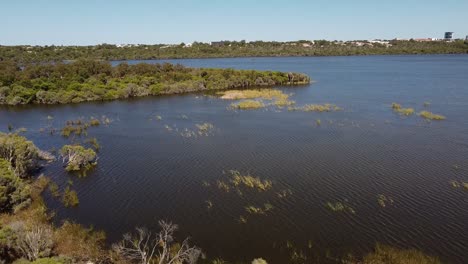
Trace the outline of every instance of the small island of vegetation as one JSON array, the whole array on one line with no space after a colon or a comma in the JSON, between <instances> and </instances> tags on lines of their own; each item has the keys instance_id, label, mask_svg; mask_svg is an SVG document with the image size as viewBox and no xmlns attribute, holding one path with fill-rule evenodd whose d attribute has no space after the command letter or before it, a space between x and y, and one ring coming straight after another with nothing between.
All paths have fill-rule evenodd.
<instances>
[{"instance_id":1,"label":"small island of vegetation","mask_svg":"<svg viewBox=\"0 0 468 264\"><path fill-rule=\"evenodd\" d=\"M23 65L10 61L0 61L0 104L12 105L29 104L61 104L120 99L153 95L174 94L202 91L255 87L270 87L280 85L292 85L307 84L311 81L307 75L299 73L289 73L274 71L262 71L248 70L191 68L167 63L161 64L152 64L142 63L134 65L123 63L113 67L109 62L86 60L80 60L72 63L34 64Z\"/></svg>"}]
</instances>

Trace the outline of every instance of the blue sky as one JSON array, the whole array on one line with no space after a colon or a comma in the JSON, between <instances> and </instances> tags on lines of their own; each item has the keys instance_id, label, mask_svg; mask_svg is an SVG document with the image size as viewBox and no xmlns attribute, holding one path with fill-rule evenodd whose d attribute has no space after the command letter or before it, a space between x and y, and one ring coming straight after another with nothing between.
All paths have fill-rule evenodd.
<instances>
[{"instance_id":1,"label":"blue sky","mask_svg":"<svg viewBox=\"0 0 468 264\"><path fill-rule=\"evenodd\" d=\"M206 42L220 40L275 40L282 41L304 39L348 40L353 39L443 37L444 31L455 31L455 37L463 37L468 34L466 15L468 8L468 0L394 0L390 1L368 0L231 0L130 0L126 1L82 0L71 1L61 0L0 0L0 45L18 45L22 44L41 45L86 45L104 43L175 43L199 41Z\"/></svg>"}]
</instances>

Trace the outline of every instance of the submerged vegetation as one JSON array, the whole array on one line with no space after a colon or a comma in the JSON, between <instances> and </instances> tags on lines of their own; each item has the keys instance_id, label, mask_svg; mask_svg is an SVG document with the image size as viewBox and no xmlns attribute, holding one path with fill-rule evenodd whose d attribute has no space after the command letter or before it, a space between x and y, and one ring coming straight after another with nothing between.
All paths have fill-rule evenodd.
<instances>
[{"instance_id":1,"label":"submerged vegetation","mask_svg":"<svg viewBox=\"0 0 468 264\"><path fill-rule=\"evenodd\" d=\"M238 103L235 103L231 104L231 108L238 109L246 110L251 109L257 109L265 107L264 103L260 101L254 100L245 100Z\"/></svg>"},{"instance_id":2,"label":"submerged vegetation","mask_svg":"<svg viewBox=\"0 0 468 264\"><path fill-rule=\"evenodd\" d=\"M363 259L361 263L366 264L429 264L443 264L438 258L426 255L421 252L417 250L412 249L408 250L403 250L396 248L388 246L377 244L374 252L367 254ZM355 261L358 263L361 261Z\"/></svg>"},{"instance_id":3,"label":"submerged vegetation","mask_svg":"<svg viewBox=\"0 0 468 264\"><path fill-rule=\"evenodd\" d=\"M76 191L72 190L71 190L69 186L67 186L63 194L62 201L65 207L74 207L78 205L79 203L78 195L77 195Z\"/></svg>"},{"instance_id":4,"label":"submerged vegetation","mask_svg":"<svg viewBox=\"0 0 468 264\"><path fill-rule=\"evenodd\" d=\"M331 202L327 202L326 207L332 211L335 212L348 212L352 214L354 214L357 212L345 201L343 202L339 201L334 203Z\"/></svg>"},{"instance_id":5,"label":"submerged vegetation","mask_svg":"<svg viewBox=\"0 0 468 264\"><path fill-rule=\"evenodd\" d=\"M468 182L466 182L453 180L449 182L453 188L465 188L463 189L468 190Z\"/></svg>"},{"instance_id":6,"label":"submerged vegetation","mask_svg":"<svg viewBox=\"0 0 468 264\"><path fill-rule=\"evenodd\" d=\"M413 115L416 111L412 108L403 108L400 104L396 103L392 103L392 107L393 111L402 115L407 116ZM418 113L419 116L429 121L430 120L445 120L446 118L445 116L431 113L432 112L426 111L425 110ZM424 107L428 107L430 105L428 102L424 102Z\"/></svg>"},{"instance_id":7,"label":"submerged vegetation","mask_svg":"<svg viewBox=\"0 0 468 264\"><path fill-rule=\"evenodd\" d=\"M437 114L434 114L428 111L421 111L419 114L419 115L427 120L445 120L446 118L445 116Z\"/></svg>"},{"instance_id":8,"label":"submerged vegetation","mask_svg":"<svg viewBox=\"0 0 468 264\"><path fill-rule=\"evenodd\" d=\"M377 196L377 200L380 206L382 207L386 207L388 205L392 205L393 203L394 202L392 197L389 197L382 194L380 194Z\"/></svg>"},{"instance_id":9,"label":"submerged vegetation","mask_svg":"<svg viewBox=\"0 0 468 264\"><path fill-rule=\"evenodd\" d=\"M142 63L134 65L123 63L113 67L108 62L87 60L80 60L66 64L61 62L50 64L31 64L21 65L14 62L0 60L0 104L14 105L25 104L57 104L76 103L88 101L98 101L119 99L152 95L173 94L200 91L255 87L269 87L277 85L293 85L309 83L311 78L303 74L272 71L261 71L249 70L188 68L181 65L163 64L150 64ZM99 125L98 120L91 120L91 125Z\"/></svg>"},{"instance_id":10,"label":"submerged vegetation","mask_svg":"<svg viewBox=\"0 0 468 264\"><path fill-rule=\"evenodd\" d=\"M245 175L242 175L239 171L233 170L232 170L228 172L232 175L230 181L234 187L243 186L250 188L254 188L259 191L266 191L272 188L272 182L269 180L263 180L258 177L254 177L249 174Z\"/></svg>"},{"instance_id":11,"label":"submerged vegetation","mask_svg":"<svg viewBox=\"0 0 468 264\"><path fill-rule=\"evenodd\" d=\"M269 105L273 105L280 108L285 106L289 106L295 104L295 102L290 100L289 99L290 94L286 94L279 90L275 89L248 89L244 90L231 90L217 93L221 95L221 99L236 100L245 99L237 103L232 103L230 108L239 109L256 109L265 107Z\"/></svg>"},{"instance_id":12,"label":"submerged vegetation","mask_svg":"<svg viewBox=\"0 0 468 264\"><path fill-rule=\"evenodd\" d=\"M415 110L412 108L403 108L400 104L396 103L392 103L392 107L393 111L397 112L398 113L405 116L409 116L413 114L414 114Z\"/></svg>"},{"instance_id":13,"label":"submerged vegetation","mask_svg":"<svg viewBox=\"0 0 468 264\"><path fill-rule=\"evenodd\" d=\"M335 105L331 104L307 104L301 107L291 107L287 109L290 111L296 111L315 112L324 112L339 111L342 109L341 108Z\"/></svg>"}]
</instances>

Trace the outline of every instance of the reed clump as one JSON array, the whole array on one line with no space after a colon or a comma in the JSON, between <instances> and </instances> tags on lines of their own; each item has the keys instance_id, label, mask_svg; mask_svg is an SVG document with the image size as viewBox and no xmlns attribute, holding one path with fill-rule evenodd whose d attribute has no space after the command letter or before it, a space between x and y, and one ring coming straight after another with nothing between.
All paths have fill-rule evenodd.
<instances>
[{"instance_id":1,"label":"reed clump","mask_svg":"<svg viewBox=\"0 0 468 264\"><path fill-rule=\"evenodd\" d=\"M220 94L222 99L234 100L249 99L236 104L231 104L231 108L248 109L255 109L262 108L268 105L263 102L265 100L272 101L271 104L280 108L287 106L295 105L295 101L289 100L290 95L276 89L250 89L248 90L233 90L217 93Z\"/></svg>"},{"instance_id":2,"label":"reed clump","mask_svg":"<svg viewBox=\"0 0 468 264\"><path fill-rule=\"evenodd\" d=\"M314 112L327 112L338 111L342 110L341 108L337 106L337 105L325 103L327 104L307 104L301 107L289 107L288 110L291 111L295 111Z\"/></svg>"},{"instance_id":3,"label":"reed clump","mask_svg":"<svg viewBox=\"0 0 468 264\"><path fill-rule=\"evenodd\" d=\"M71 190L69 186L67 186L63 194L62 201L65 207L76 207L79 203L78 195L77 195L76 191L72 190Z\"/></svg>"},{"instance_id":4,"label":"reed clump","mask_svg":"<svg viewBox=\"0 0 468 264\"><path fill-rule=\"evenodd\" d=\"M231 104L231 108L235 109L248 110L253 109L257 109L265 107L265 105L263 102L255 100L245 100L238 103L233 103Z\"/></svg>"},{"instance_id":5,"label":"reed clump","mask_svg":"<svg viewBox=\"0 0 468 264\"><path fill-rule=\"evenodd\" d=\"M392 103L392 107L393 111L400 114L405 116L409 116L413 114L414 114L415 110L412 108L403 108L400 104L396 103Z\"/></svg>"},{"instance_id":6,"label":"reed clump","mask_svg":"<svg viewBox=\"0 0 468 264\"><path fill-rule=\"evenodd\" d=\"M388 197L382 194L380 194L377 196L377 200L380 206L382 207L386 207L388 205L392 205L393 203L394 202L392 197Z\"/></svg>"},{"instance_id":7,"label":"reed clump","mask_svg":"<svg viewBox=\"0 0 468 264\"><path fill-rule=\"evenodd\" d=\"M427 120L445 120L446 118L445 116L437 114L434 114L428 111L421 111L419 114L419 115Z\"/></svg>"},{"instance_id":8,"label":"reed clump","mask_svg":"<svg viewBox=\"0 0 468 264\"><path fill-rule=\"evenodd\" d=\"M249 174L245 175L242 175L239 171L233 170L230 171L231 177L230 182L236 187L242 185L249 188L253 188L261 192L266 191L272 188L272 182L269 180L263 180L258 177L254 177Z\"/></svg>"},{"instance_id":9,"label":"reed clump","mask_svg":"<svg viewBox=\"0 0 468 264\"><path fill-rule=\"evenodd\" d=\"M348 212L354 214L356 213L354 209L350 206L347 203L338 201L338 202L333 203L331 202L327 202L326 207L332 211L337 212Z\"/></svg>"}]
</instances>

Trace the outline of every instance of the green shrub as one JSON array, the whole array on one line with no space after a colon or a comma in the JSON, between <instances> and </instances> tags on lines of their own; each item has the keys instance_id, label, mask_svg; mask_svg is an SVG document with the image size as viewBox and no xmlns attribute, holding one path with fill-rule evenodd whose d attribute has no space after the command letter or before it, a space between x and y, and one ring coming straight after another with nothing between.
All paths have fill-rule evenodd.
<instances>
[{"instance_id":1,"label":"green shrub","mask_svg":"<svg viewBox=\"0 0 468 264\"><path fill-rule=\"evenodd\" d=\"M79 200L76 191L72 190L71 190L69 186L67 186L63 194L62 201L65 207L75 207L79 204Z\"/></svg>"},{"instance_id":2,"label":"green shrub","mask_svg":"<svg viewBox=\"0 0 468 264\"><path fill-rule=\"evenodd\" d=\"M10 133L11 134L0 133L0 157L8 161L11 165L16 175L20 177L25 177L35 170L38 169L39 165L40 156L38 148L30 141L29 141L24 137L18 135Z\"/></svg>"},{"instance_id":3,"label":"green shrub","mask_svg":"<svg viewBox=\"0 0 468 264\"><path fill-rule=\"evenodd\" d=\"M82 146L78 145L64 145L60 151L60 155L62 156L64 162L66 162L66 171L75 171L86 170L97 164L96 163L97 156L95 151L91 149L87 149Z\"/></svg>"}]
</instances>

